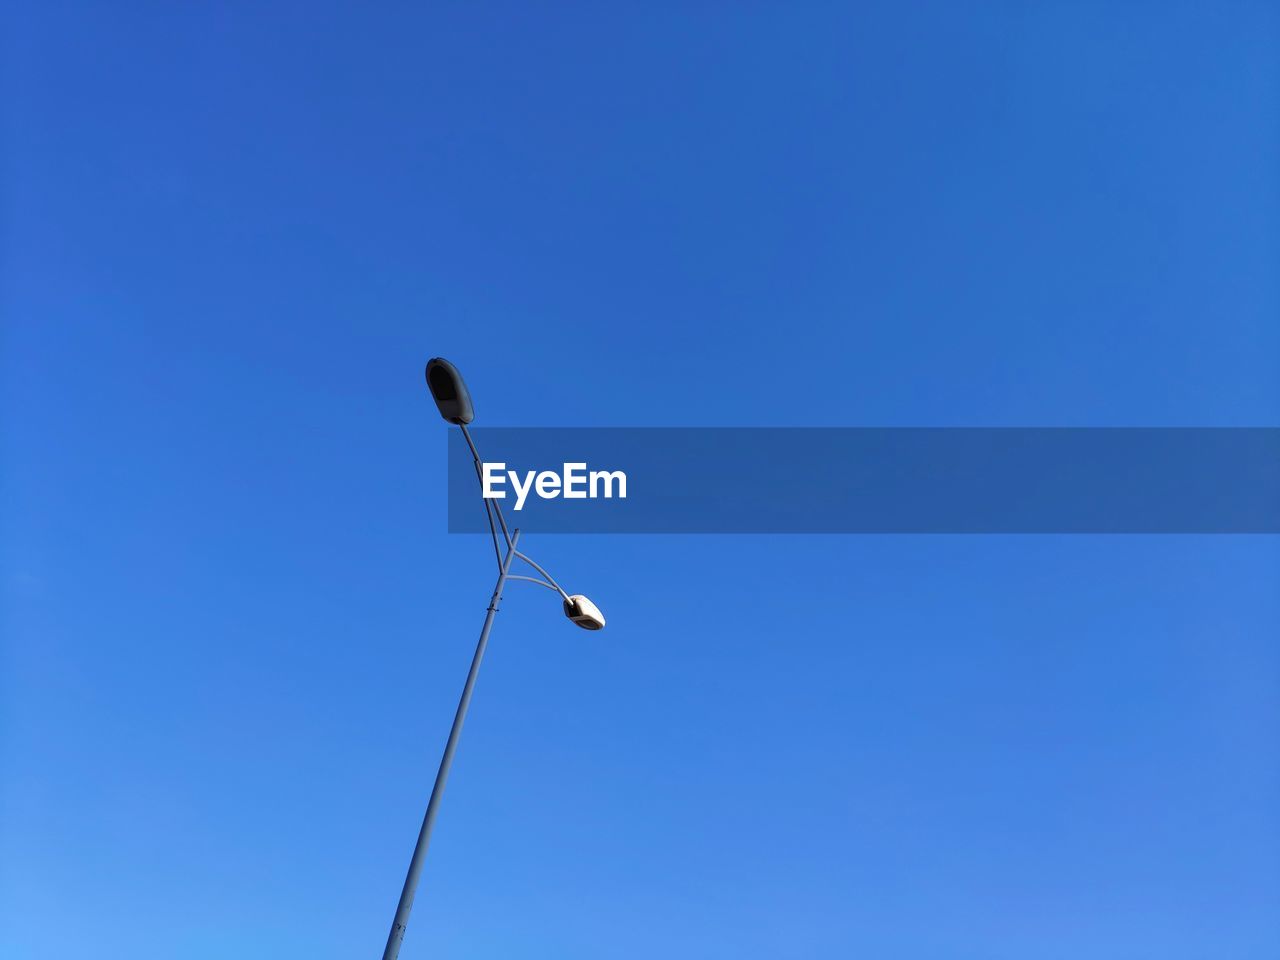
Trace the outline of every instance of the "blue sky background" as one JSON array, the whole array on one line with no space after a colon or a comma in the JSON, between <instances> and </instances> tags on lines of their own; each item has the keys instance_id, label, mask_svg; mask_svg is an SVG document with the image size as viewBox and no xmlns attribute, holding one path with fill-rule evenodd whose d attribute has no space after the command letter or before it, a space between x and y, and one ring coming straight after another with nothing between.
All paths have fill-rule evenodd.
<instances>
[{"instance_id":1,"label":"blue sky background","mask_svg":"<svg viewBox=\"0 0 1280 960\"><path fill-rule=\"evenodd\" d=\"M486 425L1275 425L1280 423L1280 24L1272 4L1136 4L244 5L46 3L8 11L3 64L3 657L0 668L0 954L8 958L343 958L379 955L493 576L488 543L445 533L445 433L423 388L422 362L442 354L463 368ZM1280 943L1280 545L1274 537L541 537L528 548L567 583L598 598L611 623L600 636L572 629L543 590L510 590L482 676L402 956L526 958L1273 958ZM775 388L778 368L801 378L794 394Z\"/></svg>"}]
</instances>

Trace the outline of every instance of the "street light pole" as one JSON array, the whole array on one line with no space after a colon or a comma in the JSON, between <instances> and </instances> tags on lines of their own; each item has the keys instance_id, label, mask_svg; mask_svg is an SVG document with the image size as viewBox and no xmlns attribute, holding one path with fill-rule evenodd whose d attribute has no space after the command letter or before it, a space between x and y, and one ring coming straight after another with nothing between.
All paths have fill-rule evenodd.
<instances>
[{"instance_id":1,"label":"street light pole","mask_svg":"<svg viewBox=\"0 0 1280 960\"><path fill-rule=\"evenodd\" d=\"M397 960L404 937L433 827L475 684L504 588L509 580L533 582L555 592L561 598L564 615L577 626L590 631L601 630L606 620L598 608L584 595L567 593L543 567L517 549L520 533L518 529L509 531L499 503L482 496L499 573L423 820L383 954L383 960ZM442 357L428 361L425 372L428 386L443 420L460 427L472 455L478 479L482 473L483 462L467 427L475 417L469 392L457 369ZM527 564L542 577L517 575L509 572L516 558ZM505 555L499 545L500 528Z\"/></svg>"},{"instance_id":2,"label":"street light pole","mask_svg":"<svg viewBox=\"0 0 1280 960\"><path fill-rule=\"evenodd\" d=\"M478 642L441 761L424 818L407 873L383 956L383 960L397 960L411 910L434 823L472 695L474 686L487 645L492 626L502 598L502 594L516 550L521 531L516 529L503 559Z\"/></svg>"}]
</instances>

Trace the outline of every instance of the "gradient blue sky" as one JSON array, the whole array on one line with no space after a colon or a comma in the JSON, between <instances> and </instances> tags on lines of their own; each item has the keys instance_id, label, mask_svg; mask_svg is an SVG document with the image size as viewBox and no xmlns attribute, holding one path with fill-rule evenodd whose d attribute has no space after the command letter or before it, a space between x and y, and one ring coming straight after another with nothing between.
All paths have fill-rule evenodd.
<instances>
[{"instance_id":1,"label":"gradient blue sky","mask_svg":"<svg viewBox=\"0 0 1280 960\"><path fill-rule=\"evenodd\" d=\"M0 954L7 958L341 958L378 956L492 580L492 555L481 537L445 535L445 436L420 379L424 359L443 354L462 367L488 425L1278 425L1280 417L1280 20L1272 4L652 4L602 5L47 4L8 10L3 62L3 658L0 662ZM572 630L543 590L510 591L478 690L402 956L558 960L701 958L1272 959L1280 948L1280 545L1274 537L543 537L528 547L567 582L599 599L611 622L600 636ZM773 389L777 366L803 372L796 397Z\"/></svg>"}]
</instances>

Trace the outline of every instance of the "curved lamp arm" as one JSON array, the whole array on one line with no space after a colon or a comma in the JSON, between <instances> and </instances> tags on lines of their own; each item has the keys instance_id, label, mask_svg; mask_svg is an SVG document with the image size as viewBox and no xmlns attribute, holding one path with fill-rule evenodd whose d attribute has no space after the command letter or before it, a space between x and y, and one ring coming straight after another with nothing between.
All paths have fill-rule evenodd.
<instances>
[{"instance_id":1,"label":"curved lamp arm","mask_svg":"<svg viewBox=\"0 0 1280 960\"><path fill-rule=\"evenodd\" d=\"M539 578L508 574L507 580L517 580L529 582L537 584L559 593L563 596L562 592L557 590L555 586L548 582Z\"/></svg>"},{"instance_id":2,"label":"curved lamp arm","mask_svg":"<svg viewBox=\"0 0 1280 960\"><path fill-rule=\"evenodd\" d=\"M540 573L550 583L551 587L559 593L564 600L568 601L570 597L546 570L526 555L513 548L514 555L528 564Z\"/></svg>"}]
</instances>

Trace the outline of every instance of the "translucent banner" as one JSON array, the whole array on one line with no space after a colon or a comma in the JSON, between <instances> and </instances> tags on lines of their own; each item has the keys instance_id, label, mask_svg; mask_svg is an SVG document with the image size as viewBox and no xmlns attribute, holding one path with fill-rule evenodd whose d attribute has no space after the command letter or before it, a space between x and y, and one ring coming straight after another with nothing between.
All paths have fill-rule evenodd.
<instances>
[{"instance_id":1,"label":"translucent banner","mask_svg":"<svg viewBox=\"0 0 1280 960\"><path fill-rule=\"evenodd\" d=\"M1280 533L1280 428L477 428L472 433L486 466L480 477L460 430L450 430L448 523L450 532L487 532L482 484L513 525L532 532L622 533Z\"/></svg>"}]
</instances>

